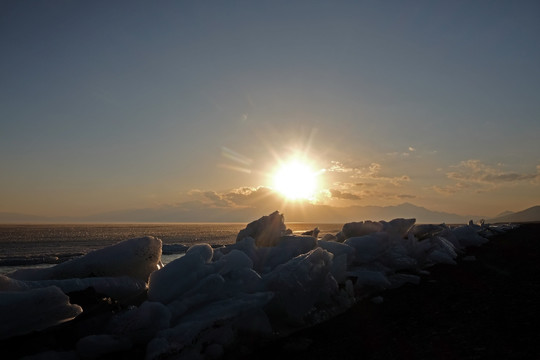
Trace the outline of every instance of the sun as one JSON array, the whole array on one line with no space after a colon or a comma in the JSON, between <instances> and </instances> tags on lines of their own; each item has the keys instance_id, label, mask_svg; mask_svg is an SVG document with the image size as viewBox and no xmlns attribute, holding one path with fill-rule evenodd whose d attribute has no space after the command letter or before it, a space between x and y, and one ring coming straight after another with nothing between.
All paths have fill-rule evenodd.
<instances>
[{"instance_id":1,"label":"sun","mask_svg":"<svg viewBox=\"0 0 540 360\"><path fill-rule=\"evenodd\" d=\"M316 194L318 185L318 173L311 168L307 163L297 160L292 160L281 165L274 174L273 179L273 188L284 196L287 200L313 200Z\"/></svg>"}]
</instances>

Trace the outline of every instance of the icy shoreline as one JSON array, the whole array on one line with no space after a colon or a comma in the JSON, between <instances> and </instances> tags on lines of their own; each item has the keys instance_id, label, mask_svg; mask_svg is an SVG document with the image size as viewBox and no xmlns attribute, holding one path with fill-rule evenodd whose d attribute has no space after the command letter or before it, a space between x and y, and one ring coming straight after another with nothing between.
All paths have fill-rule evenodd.
<instances>
[{"instance_id":1,"label":"icy shoreline","mask_svg":"<svg viewBox=\"0 0 540 360\"><path fill-rule=\"evenodd\" d=\"M327 234L321 238L291 235L280 214L276 212L251 223L238 234L237 243L215 249L205 244L191 246L183 257L161 266L162 245L159 239L151 237L131 239L50 268L16 272L0 277L0 312L3 318L13 319L0 325L0 336L3 340L65 322L64 326L81 326L77 319L89 312L67 296L90 288L118 305L115 311L108 310L99 314L105 321L77 339L72 349L57 356L93 358L143 348L148 359L173 357L186 358L217 358L247 338L254 342L283 335L300 328L315 324L346 310L361 299L407 283L418 283L429 266L440 263L454 264L457 256L470 246L480 246L492 234L512 229L507 225L492 226L471 224L454 228L443 225L414 225L414 219L397 219L390 221L347 223L339 234ZM53 314L42 320L38 314Z\"/></svg>"}]
</instances>

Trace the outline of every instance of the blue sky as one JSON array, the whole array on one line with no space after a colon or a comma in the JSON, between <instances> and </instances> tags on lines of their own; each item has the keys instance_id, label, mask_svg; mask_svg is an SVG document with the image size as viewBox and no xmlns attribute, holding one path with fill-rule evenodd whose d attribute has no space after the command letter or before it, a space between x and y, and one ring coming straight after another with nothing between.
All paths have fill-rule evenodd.
<instances>
[{"instance_id":1,"label":"blue sky","mask_svg":"<svg viewBox=\"0 0 540 360\"><path fill-rule=\"evenodd\" d=\"M366 205L394 205L406 201L435 210L467 214L494 215L505 210L520 210L540 203L540 29L540 3L533 1L229 1L214 2L176 1L5 1L0 4L0 166L0 211L50 215L85 215L114 210L196 204L200 206L247 206L230 195L255 191L262 186L272 186L271 177L279 163L298 151L320 174L318 203L333 206Z\"/></svg>"}]
</instances>

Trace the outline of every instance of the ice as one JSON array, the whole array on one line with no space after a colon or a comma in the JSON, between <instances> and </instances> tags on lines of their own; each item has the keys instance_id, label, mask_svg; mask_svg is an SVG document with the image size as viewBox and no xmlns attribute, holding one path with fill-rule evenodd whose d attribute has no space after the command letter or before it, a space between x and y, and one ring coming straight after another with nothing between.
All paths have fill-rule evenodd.
<instances>
[{"instance_id":1,"label":"ice","mask_svg":"<svg viewBox=\"0 0 540 360\"><path fill-rule=\"evenodd\" d=\"M318 240L317 244L319 247L333 254L333 258L331 270L331 274L338 283L343 283L347 278L347 269L352 263L354 259L355 249L345 244L333 241Z\"/></svg>"},{"instance_id":2,"label":"ice","mask_svg":"<svg viewBox=\"0 0 540 360\"><path fill-rule=\"evenodd\" d=\"M271 214L263 217L248 224L245 229L241 230L237 236L237 242L242 240L247 237L253 238L258 246L274 246L282 236L293 233L285 227L284 216L277 211L276 211Z\"/></svg>"},{"instance_id":3,"label":"ice","mask_svg":"<svg viewBox=\"0 0 540 360\"><path fill-rule=\"evenodd\" d=\"M214 251L214 261L218 260L224 255L234 250L239 250L245 254L251 259L252 263L259 263L260 259L259 258L259 250L255 244L255 240L251 237L246 237L239 241L234 244L225 246L226 247L219 248Z\"/></svg>"},{"instance_id":4,"label":"ice","mask_svg":"<svg viewBox=\"0 0 540 360\"><path fill-rule=\"evenodd\" d=\"M345 255L347 260L347 265L349 265L353 262L355 253L355 249L347 244L331 241L320 240L316 243L319 247L331 253L335 256Z\"/></svg>"},{"instance_id":5,"label":"ice","mask_svg":"<svg viewBox=\"0 0 540 360\"><path fill-rule=\"evenodd\" d=\"M150 274L157 269L160 262L162 241L157 238L149 236L145 237L126 240L112 246L90 252L82 257L76 258L49 268L29 269L21 269L6 275L14 279L23 280L38 280L61 279L93 277L105 277L128 276L142 280L147 281Z\"/></svg>"},{"instance_id":6,"label":"ice","mask_svg":"<svg viewBox=\"0 0 540 360\"><path fill-rule=\"evenodd\" d=\"M337 236L339 241L342 242L347 239L353 237L358 237L381 231L383 230L383 224L379 222L375 222L368 220L369 221L357 222L352 222L344 224L341 231Z\"/></svg>"},{"instance_id":7,"label":"ice","mask_svg":"<svg viewBox=\"0 0 540 360\"><path fill-rule=\"evenodd\" d=\"M200 355L203 351L203 344L215 344L222 346L230 343L235 340L237 331L245 328L245 323L249 324L248 329L263 325L258 331L271 332L271 328L264 312L257 311L266 305L274 296L270 291L252 294L244 294L236 297L218 301L198 309L185 316L177 325L159 332L155 338L147 346L147 359L163 358L183 351L183 357L189 359L193 356Z\"/></svg>"},{"instance_id":8,"label":"ice","mask_svg":"<svg viewBox=\"0 0 540 360\"><path fill-rule=\"evenodd\" d=\"M139 343L146 343L152 339L159 331L170 327L171 319L171 314L168 308L164 305L158 302L144 301L139 307L133 308L118 314L112 318L108 326L108 331L111 335L119 337L121 336L128 337L132 342Z\"/></svg>"},{"instance_id":9,"label":"ice","mask_svg":"<svg viewBox=\"0 0 540 360\"><path fill-rule=\"evenodd\" d=\"M221 293L224 288L225 280L220 274L211 274L202 279L191 288L183 294L179 294L178 298L168 303L168 307L172 314L173 318L173 323L176 323L176 319L189 312L192 308L209 303L209 302L217 300L221 297Z\"/></svg>"},{"instance_id":10,"label":"ice","mask_svg":"<svg viewBox=\"0 0 540 360\"><path fill-rule=\"evenodd\" d=\"M9 292L0 292L0 335L0 339L11 337L16 335L20 335L39 330L68 321L74 318L82 312L82 308L77 305L70 304L69 299L58 287L51 286L42 288L25 291Z\"/></svg>"},{"instance_id":11,"label":"ice","mask_svg":"<svg viewBox=\"0 0 540 360\"><path fill-rule=\"evenodd\" d=\"M231 251L212 264L215 271L223 275L240 270L244 268L253 269L253 262L250 257L243 252L239 250L234 249Z\"/></svg>"},{"instance_id":12,"label":"ice","mask_svg":"<svg viewBox=\"0 0 540 360\"><path fill-rule=\"evenodd\" d=\"M290 235L281 237L276 243L276 245L272 247L259 248L258 256L259 260L256 264L256 270L262 273L267 273L279 265L285 263L291 259L299 255L304 254L314 249L317 245L317 241L314 237L308 236L294 236Z\"/></svg>"},{"instance_id":13,"label":"ice","mask_svg":"<svg viewBox=\"0 0 540 360\"><path fill-rule=\"evenodd\" d=\"M256 292L261 290L261 276L253 268L253 262L246 254L238 250L233 250L225 255L219 260L214 263L214 271L215 271L222 275L225 281L225 296L233 296L242 292L251 293Z\"/></svg>"},{"instance_id":14,"label":"ice","mask_svg":"<svg viewBox=\"0 0 540 360\"><path fill-rule=\"evenodd\" d=\"M480 229L470 225L466 225L464 226L460 226L452 230L453 234L459 239L460 246L465 248L475 246L479 246L488 242L488 240L477 233L482 229Z\"/></svg>"},{"instance_id":15,"label":"ice","mask_svg":"<svg viewBox=\"0 0 540 360\"><path fill-rule=\"evenodd\" d=\"M443 225L425 224L416 224L412 229L412 233L417 239L422 240L431 237L441 232L446 229L447 229L447 227Z\"/></svg>"},{"instance_id":16,"label":"ice","mask_svg":"<svg viewBox=\"0 0 540 360\"><path fill-rule=\"evenodd\" d=\"M308 313L320 297L325 298L332 293L337 291L337 284L333 283L327 279L331 274L332 254L320 248L317 248L306 253L298 256L284 264L278 266L271 272L262 277L267 289L275 293L275 297L273 301L274 308L284 312L290 320L302 323L302 317Z\"/></svg>"},{"instance_id":17,"label":"ice","mask_svg":"<svg viewBox=\"0 0 540 360\"><path fill-rule=\"evenodd\" d=\"M454 244L459 244L459 240L451 232L453 241L450 241L442 236L444 232L439 232L439 235L428 238L421 241L417 240L412 233L409 234L408 243L407 245L410 256L416 260L418 264L418 268L421 268L441 263L448 264L456 264L455 260L457 257L457 250Z\"/></svg>"},{"instance_id":18,"label":"ice","mask_svg":"<svg viewBox=\"0 0 540 360\"><path fill-rule=\"evenodd\" d=\"M98 293L104 295L118 299L123 299L132 297L140 294L147 290L147 285L144 281L125 276L119 277L86 278L80 279L47 280L33 281L27 281L12 279L0 274L0 291L23 291L51 286L55 286L59 288L65 293L69 293L77 291L81 291L91 287Z\"/></svg>"},{"instance_id":19,"label":"ice","mask_svg":"<svg viewBox=\"0 0 540 360\"><path fill-rule=\"evenodd\" d=\"M384 232L371 233L371 234L358 237L354 237L348 238L345 242L345 244L355 249L355 253L354 262L357 264L364 264L375 260L391 247L391 240L388 233Z\"/></svg>"},{"instance_id":20,"label":"ice","mask_svg":"<svg viewBox=\"0 0 540 360\"><path fill-rule=\"evenodd\" d=\"M167 304L173 301L191 288L198 282L210 274L212 267L209 263L213 255L213 250L208 244L194 245L186 252L186 255L171 262L161 269L152 273L149 280L148 300L157 301Z\"/></svg>"},{"instance_id":21,"label":"ice","mask_svg":"<svg viewBox=\"0 0 540 360\"><path fill-rule=\"evenodd\" d=\"M406 237L408 233L414 225L417 220L413 218L407 219L402 218L398 218L390 221L391 222L381 221L383 227L383 231L387 232L387 233L401 237Z\"/></svg>"},{"instance_id":22,"label":"ice","mask_svg":"<svg viewBox=\"0 0 540 360\"><path fill-rule=\"evenodd\" d=\"M509 228L470 224L454 228L443 225L414 225L415 219L395 219L391 221L364 221L345 224L337 235L327 234L317 241L317 228L309 235L295 236L286 228L282 214L275 212L247 225L238 235L236 243L214 249L206 243L190 246L183 256L160 268L161 240L151 237L128 240L48 269L22 270L0 277L0 336L4 338L46 328L73 318L83 311L79 306L70 304L66 294L91 288L115 301L125 298L139 298L138 302L127 303L118 302L122 307L112 312L94 315L103 325L78 339L75 350L81 358L115 357L123 352L145 350L147 359L175 358L182 359L212 359L222 357L229 348L256 339L273 338L319 322L345 310L362 299L382 299L380 292L409 284L418 284L423 276L429 273L425 269L436 264L454 264L467 247L481 245L487 241L486 236ZM166 251L184 251L187 247L177 244Z\"/></svg>"},{"instance_id":23,"label":"ice","mask_svg":"<svg viewBox=\"0 0 540 360\"><path fill-rule=\"evenodd\" d=\"M367 287L375 288L377 290L381 290L389 288L392 285L384 273L380 271L369 270L363 269L353 269L347 273L348 276L356 279L354 286L360 289Z\"/></svg>"}]
</instances>

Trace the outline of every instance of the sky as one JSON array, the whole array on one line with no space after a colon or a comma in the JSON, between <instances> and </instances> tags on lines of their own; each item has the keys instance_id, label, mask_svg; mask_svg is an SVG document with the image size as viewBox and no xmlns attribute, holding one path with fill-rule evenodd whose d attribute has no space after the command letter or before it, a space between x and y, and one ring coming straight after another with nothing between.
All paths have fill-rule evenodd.
<instances>
[{"instance_id":1,"label":"sky","mask_svg":"<svg viewBox=\"0 0 540 360\"><path fill-rule=\"evenodd\" d=\"M330 207L397 205L406 202L437 211L493 216L507 210L518 211L540 203L540 2L534 1L1 1L0 9L0 211L48 216L82 216L133 209L181 208L190 210L251 208L264 201L303 202ZM274 174L292 159L310 169L317 185L308 199L294 200L283 196L275 186Z\"/></svg>"}]
</instances>

